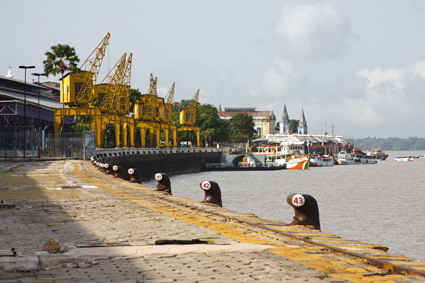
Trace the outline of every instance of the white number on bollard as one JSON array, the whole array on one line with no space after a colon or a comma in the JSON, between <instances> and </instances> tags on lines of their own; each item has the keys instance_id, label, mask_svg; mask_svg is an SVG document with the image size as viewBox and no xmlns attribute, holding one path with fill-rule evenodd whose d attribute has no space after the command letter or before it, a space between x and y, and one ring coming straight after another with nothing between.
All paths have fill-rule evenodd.
<instances>
[{"instance_id":1,"label":"white number on bollard","mask_svg":"<svg viewBox=\"0 0 425 283\"><path fill-rule=\"evenodd\" d=\"M292 197L292 204L297 207L299 207L304 205L305 201L304 197L300 194L297 194Z\"/></svg>"},{"instance_id":2,"label":"white number on bollard","mask_svg":"<svg viewBox=\"0 0 425 283\"><path fill-rule=\"evenodd\" d=\"M211 183L208 181L204 181L201 185L202 189L207 190L209 190L211 187Z\"/></svg>"},{"instance_id":3,"label":"white number on bollard","mask_svg":"<svg viewBox=\"0 0 425 283\"><path fill-rule=\"evenodd\" d=\"M158 173L156 174L155 175L155 179L158 181L162 180L162 174Z\"/></svg>"}]
</instances>

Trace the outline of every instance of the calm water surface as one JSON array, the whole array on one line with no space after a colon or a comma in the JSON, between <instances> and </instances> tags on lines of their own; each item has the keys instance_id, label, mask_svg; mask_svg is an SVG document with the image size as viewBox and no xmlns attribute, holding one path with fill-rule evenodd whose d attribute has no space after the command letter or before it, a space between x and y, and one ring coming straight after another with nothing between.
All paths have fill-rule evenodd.
<instances>
[{"instance_id":1,"label":"calm water surface","mask_svg":"<svg viewBox=\"0 0 425 283\"><path fill-rule=\"evenodd\" d=\"M198 185L203 181L208 180L218 182L222 192L223 206L233 211L253 213L262 218L282 221L290 223L295 212L286 202L286 196L292 193L310 194L315 197L319 205L322 232L332 233L347 239L365 241L390 247L389 252L405 255L413 258L425 260L425 159L415 159L411 162L395 162L393 157L400 156L425 154L425 151L388 151L389 156L386 161L380 161L374 165L335 166L330 168L311 168L305 171L297 170L234 172L205 172L171 177L173 195L178 195L202 201L205 195ZM144 183L148 186L156 187L156 182Z\"/></svg>"}]
</instances>

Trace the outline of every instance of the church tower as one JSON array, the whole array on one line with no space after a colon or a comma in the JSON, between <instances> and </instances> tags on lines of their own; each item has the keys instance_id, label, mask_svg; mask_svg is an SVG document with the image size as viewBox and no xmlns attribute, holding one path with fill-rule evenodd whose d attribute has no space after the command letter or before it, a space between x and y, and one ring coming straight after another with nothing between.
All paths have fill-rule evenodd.
<instances>
[{"instance_id":1,"label":"church tower","mask_svg":"<svg viewBox=\"0 0 425 283\"><path fill-rule=\"evenodd\" d=\"M280 123L279 128L280 128L279 131L281 134L289 134L290 126L289 117L287 111L286 104L284 104L284 107Z\"/></svg>"},{"instance_id":2,"label":"church tower","mask_svg":"<svg viewBox=\"0 0 425 283\"><path fill-rule=\"evenodd\" d=\"M302 108L302 112L298 127L298 134L303 134L307 135L308 133L308 129L307 124L304 113L303 109Z\"/></svg>"},{"instance_id":3,"label":"church tower","mask_svg":"<svg viewBox=\"0 0 425 283\"><path fill-rule=\"evenodd\" d=\"M12 73L11 72L11 68L9 64L9 68L8 73L6 76L6 78L8 78L12 79L13 77Z\"/></svg>"}]
</instances>

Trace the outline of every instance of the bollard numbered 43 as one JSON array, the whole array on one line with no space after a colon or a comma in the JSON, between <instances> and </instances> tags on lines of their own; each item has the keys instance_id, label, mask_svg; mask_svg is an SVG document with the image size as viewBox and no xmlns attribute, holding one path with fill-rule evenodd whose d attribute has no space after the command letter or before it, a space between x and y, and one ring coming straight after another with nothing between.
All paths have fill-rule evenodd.
<instances>
[{"instance_id":1,"label":"bollard numbered 43","mask_svg":"<svg viewBox=\"0 0 425 283\"><path fill-rule=\"evenodd\" d=\"M292 204L297 207L303 206L305 203L305 199L301 194L297 194L292 197Z\"/></svg>"}]
</instances>

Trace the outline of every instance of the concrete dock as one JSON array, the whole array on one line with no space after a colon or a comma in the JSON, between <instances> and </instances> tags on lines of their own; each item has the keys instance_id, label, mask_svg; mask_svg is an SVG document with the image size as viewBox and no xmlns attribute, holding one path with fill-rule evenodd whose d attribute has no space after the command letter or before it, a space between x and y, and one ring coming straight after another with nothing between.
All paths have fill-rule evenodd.
<instances>
[{"instance_id":1,"label":"concrete dock","mask_svg":"<svg viewBox=\"0 0 425 283\"><path fill-rule=\"evenodd\" d=\"M40 162L0 162L0 261L0 282L282 282L425 282L425 277L411 272L391 272L389 267L379 268L362 259L317 246L229 219L237 219L270 227L288 233L377 257L424 271L425 263L402 256L388 253L383 246L339 238L335 235L300 226L288 226L284 223L259 218L252 214L240 213L181 197L168 195L139 184L130 183L99 171L88 161L65 160ZM189 240L194 239L206 240L209 244L175 245L155 245L156 240ZM60 253L43 252L43 247L50 238L60 242ZM11 251L12 247L16 252L16 256ZM192 208L197 206L201 211Z\"/></svg>"}]
</instances>

